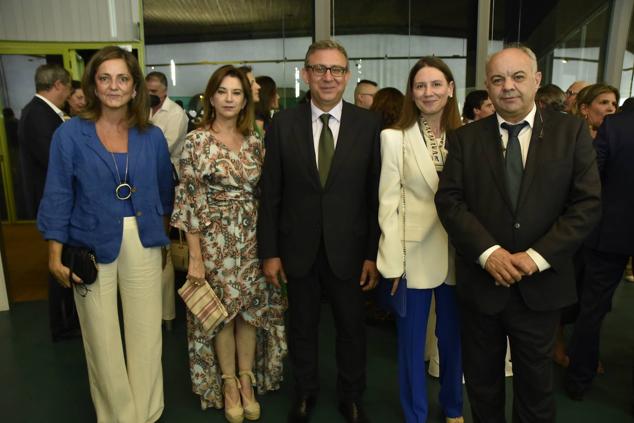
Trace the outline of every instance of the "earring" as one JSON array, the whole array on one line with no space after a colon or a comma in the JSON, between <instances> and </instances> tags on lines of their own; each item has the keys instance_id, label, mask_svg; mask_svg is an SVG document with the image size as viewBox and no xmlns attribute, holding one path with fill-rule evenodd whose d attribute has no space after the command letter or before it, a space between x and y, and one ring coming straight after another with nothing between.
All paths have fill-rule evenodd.
<instances>
[{"instance_id":1,"label":"earring","mask_svg":"<svg viewBox=\"0 0 634 423\"><path fill-rule=\"evenodd\" d=\"M136 96L137 95L137 91L135 89L132 94L132 96L133 100Z\"/></svg>"}]
</instances>

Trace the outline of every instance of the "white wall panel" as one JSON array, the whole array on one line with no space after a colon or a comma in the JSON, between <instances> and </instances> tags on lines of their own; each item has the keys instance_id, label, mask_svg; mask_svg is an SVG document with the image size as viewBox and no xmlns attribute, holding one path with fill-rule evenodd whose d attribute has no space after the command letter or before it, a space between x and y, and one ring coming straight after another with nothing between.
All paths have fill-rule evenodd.
<instances>
[{"instance_id":1,"label":"white wall panel","mask_svg":"<svg viewBox=\"0 0 634 423\"><path fill-rule=\"evenodd\" d=\"M133 20L132 7L138 7L138 1L132 0L0 0L0 39L4 40L27 41L66 41L81 42L130 41L139 40L138 25ZM114 26L110 26L112 15ZM110 5L114 8L111 14Z\"/></svg>"}]
</instances>

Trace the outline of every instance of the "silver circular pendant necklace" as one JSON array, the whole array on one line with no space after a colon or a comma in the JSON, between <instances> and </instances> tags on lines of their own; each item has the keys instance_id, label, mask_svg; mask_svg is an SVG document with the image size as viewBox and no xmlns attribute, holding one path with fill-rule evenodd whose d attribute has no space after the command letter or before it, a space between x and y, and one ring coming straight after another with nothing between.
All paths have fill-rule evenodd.
<instances>
[{"instance_id":1,"label":"silver circular pendant necklace","mask_svg":"<svg viewBox=\"0 0 634 423\"><path fill-rule=\"evenodd\" d=\"M117 178L119 183L115 189L115 195L118 200L126 200L130 198L132 194L132 189L131 185L127 181L128 173L129 153L126 153L126 160L125 171L123 180L121 179L119 169L113 152L110 151L117 174Z\"/></svg>"}]
</instances>

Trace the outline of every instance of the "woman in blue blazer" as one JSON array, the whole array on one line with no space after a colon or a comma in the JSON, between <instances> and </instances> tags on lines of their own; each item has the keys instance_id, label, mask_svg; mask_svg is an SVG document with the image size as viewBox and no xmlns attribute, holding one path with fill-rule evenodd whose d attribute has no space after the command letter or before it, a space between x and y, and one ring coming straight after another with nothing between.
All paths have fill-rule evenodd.
<instances>
[{"instance_id":1,"label":"woman in blue blazer","mask_svg":"<svg viewBox=\"0 0 634 423\"><path fill-rule=\"evenodd\" d=\"M98 422L138 423L158 421L163 409L161 313L161 271L162 249L169 241L165 231L165 216L170 216L173 204L172 170L166 141L161 131L148 123L148 96L141 70L135 57L125 50L113 46L104 48L95 54L87 66L82 83L87 100L85 111L61 126L53 136L45 190L38 214L38 228L49 242L49 270L63 287L75 286L75 300L82 330L92 397ZM98 270L97 282L87 286L60 261L64 245L87 247L95 252ZM124 318L125 356L120 333L117 304L117 290L120 294Z\"/></svg>"}]
</instances>

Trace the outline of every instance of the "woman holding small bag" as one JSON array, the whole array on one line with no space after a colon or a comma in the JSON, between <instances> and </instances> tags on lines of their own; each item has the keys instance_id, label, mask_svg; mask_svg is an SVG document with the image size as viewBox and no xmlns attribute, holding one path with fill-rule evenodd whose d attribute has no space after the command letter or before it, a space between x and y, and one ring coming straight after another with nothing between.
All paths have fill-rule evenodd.
<instances>
[{"instance_id":1,"label":"woman holding small bag","mask_svg":"<svg viewBox=\"0 0 634 423\"><path fill-rule=\"evenodd\" d=\"M252 387L256 385L259 393L277 389L282 378L282 361L287 349L284 333L283 314L286 305L280 291L266 282L261 271L257 253L255 224L257 220L257 186L260 176L264 153L262 142L253 131L253 101L248 79L232 65L221 66L211 77L204 93L204 119L200 128L188 134L179 164L180 183L177 188L175 209L172 218L172 225L185 231L189 252L188 278L192 280L206 280L224 305L229 317L209 334L190 311L187 316L191 378L194 392L199 395L202 408L225 408L225 418L232 423L258 419L261 411Z\"/></svg>"},{"instance_id":2,"label":"woman holding small bag","mask_svg":"<svg viewBox=\"0 0 634 423\"><path fill-rule=\"evenodd\" d=\"M445 146L445 132L461 125L456 98L454 79L448 66L437 57L422 57L410 71L401 117L393 129L387 129L381 132L382 169L379 190L379 221L382 233L380 240L377 267L383 276L393 281L393 293L405 282L406 312L404 317L397 316L400 396L406 423L423 423L427 421L428 410L424 358L426 329L432 293L435 297L440 359L440 402L447 422L462 422L462 376L458 311L454 291L453 261L447 235L438 217L434 202L434 197L447 153Z\"/></svg>"},{"instance_id":3,"label":"woman holding small bag","mask_svg":"<svg viewBox=\"0 0 634 423\"><path fill-rule=\"evenodd\" d=\"M165 229L166 217L173 209L173 184L167 143L161 131L148 123L148 93L139 64L133 54L112 45L96 52L87 65L82 82L87 102L81 114L60 126L52 139L45 191L39 209L37 224L45 239L49 240L49 270L58 282L67 288L76 283L74 296L82 331L92 398L99 423L133 423L157 421L163 412L161 309L161 275L162 247L169 242ZM93 251L98 271L95 282L80 279L78 267L62 259L63 245ZM124 322L125 350L122 343L117 300L119 292Z\"/></svg>"}]
</instances>

